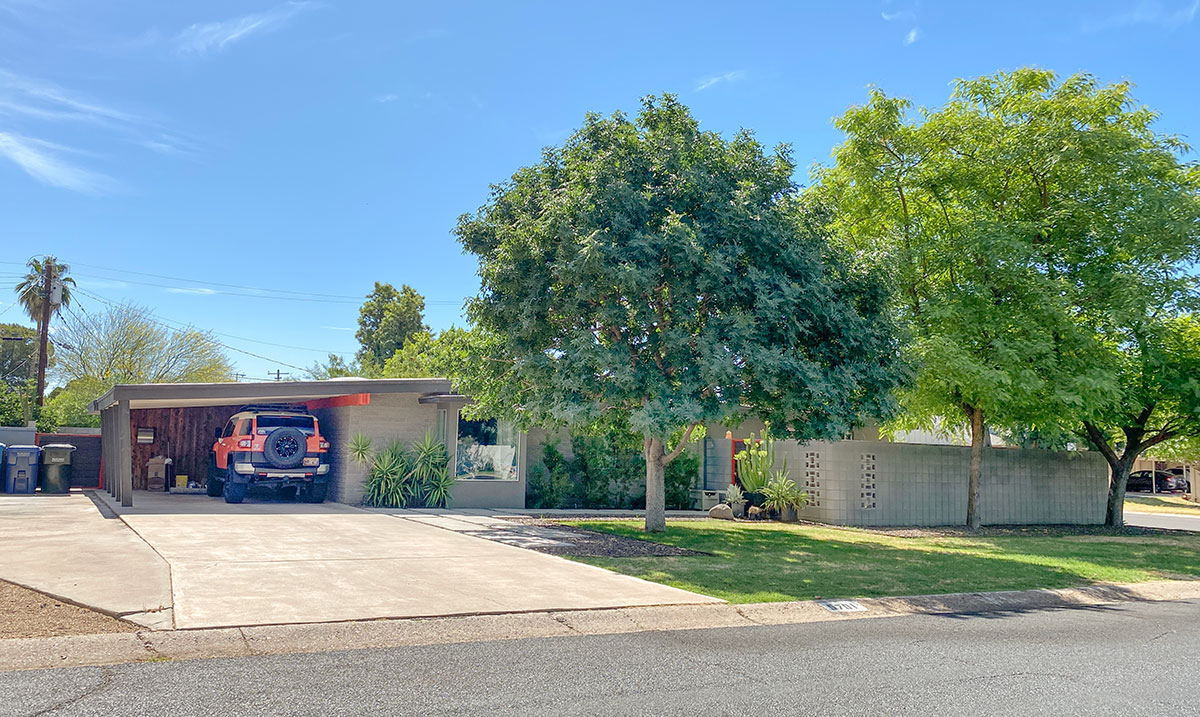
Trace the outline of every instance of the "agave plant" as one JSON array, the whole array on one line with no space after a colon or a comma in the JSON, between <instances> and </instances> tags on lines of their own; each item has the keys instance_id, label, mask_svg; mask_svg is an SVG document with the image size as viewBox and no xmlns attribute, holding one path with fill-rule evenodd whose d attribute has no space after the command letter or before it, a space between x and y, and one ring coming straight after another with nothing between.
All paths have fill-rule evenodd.
<instances>
[{"instance_id":1,"label":"agave plant","mask_svg":"<svg viewBox=\"0 0 1200 717\"><path fill-rule=\"evenodd\" d=\"M736 508L745 501L743 490L735 483L727 487L725 495L727 503L732 507Z\"/></svg>"}]
</instances>

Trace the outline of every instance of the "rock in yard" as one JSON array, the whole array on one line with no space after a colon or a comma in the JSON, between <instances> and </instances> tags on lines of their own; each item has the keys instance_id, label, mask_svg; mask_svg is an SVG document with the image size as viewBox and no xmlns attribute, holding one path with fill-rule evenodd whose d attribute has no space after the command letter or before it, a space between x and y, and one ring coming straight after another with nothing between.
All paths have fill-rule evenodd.
<instances>
[{"instance_id":1,"label":"rock in yard","mask_svg":"<svg viewBox=\"0 0 1200 717\"><path fill-rule=\"evenodd\" d=\"M709 511L709 518L727 520L734 520L734 515L733 510L728 504L719 504L712 507Z\"/></svg>"}]
</instances>

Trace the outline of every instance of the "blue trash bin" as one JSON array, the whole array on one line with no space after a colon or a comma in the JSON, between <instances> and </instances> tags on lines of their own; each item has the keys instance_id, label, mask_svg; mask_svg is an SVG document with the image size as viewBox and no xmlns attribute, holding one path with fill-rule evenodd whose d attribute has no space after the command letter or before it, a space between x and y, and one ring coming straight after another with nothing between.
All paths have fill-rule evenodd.
<instances>
[{"instance_id":1,"label":"blue trash bin","mask_svg":"<svg viewBox=\"0 0 1200 717\"><path fill-rule=\"evenodd\" d=\"M15 494L34 494L38 483L38 471L41 450L38 446L22 445L7 446L4 458L4 480L6 493Z\"/></svg>"}]
</instances>

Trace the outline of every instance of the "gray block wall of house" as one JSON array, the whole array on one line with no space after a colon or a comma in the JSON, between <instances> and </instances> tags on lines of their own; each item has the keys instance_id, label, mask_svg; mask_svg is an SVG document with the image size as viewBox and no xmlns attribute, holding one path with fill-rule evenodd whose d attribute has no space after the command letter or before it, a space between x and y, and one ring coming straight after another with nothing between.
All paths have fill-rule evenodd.
<instances>
[{"instance_id":1,"label":"gray block wall of house","mask_svg":"<svg viewBox=\"0 0 1200 717\"><path fill-rule=\"evenodd\" d=\"M371 439L373 447L379 448L398 438L406 445L423 438L427 432L437 434L438 406L419 403L420 394L401 394L372 394L370 404L363 406L347 406L317 409L314 413L320 422L321 430L331 443L330 452L331 472L329 500L353 504L361 503L366 469L351 459L348 450L350 442L355 435L362 434Z\"/></svg>"},{"instance_id":2,"label":"gray block wall of house","mask_svg":"<svg viewBox=\"0 0 1200 717\"><path fill-rule=\"evenodd\" d=\"M928 526L962 525L965 521L970 448L962 446L919 445L871 441L847 440L801 444L794 441L777 441L776 450L777 468L786 459L791 478L809 494L809 505L801 512L801 518L840 525L863 526L923 525ZM985 449L981 471L981 519L984 524L1100 524L1104 519L1109 467L1100 455L1091 452L1069 453L1015 449ZM714 449L728 455L728 441L720 439Z\"/></svg>"}]
</instances>

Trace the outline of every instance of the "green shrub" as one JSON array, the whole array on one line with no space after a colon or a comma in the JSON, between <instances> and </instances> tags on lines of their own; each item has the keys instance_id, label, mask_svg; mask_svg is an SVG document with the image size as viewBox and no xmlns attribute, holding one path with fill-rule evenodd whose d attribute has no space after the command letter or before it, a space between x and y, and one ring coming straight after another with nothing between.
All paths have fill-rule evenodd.
<instances>
[{"instance_id":1,"label":"green shrub","mask_svg":"<svg viewBox=\"0 0 1200 717\"><path fill-rule=\"evenodd\" d=\"M685 450L677 456L664 470L665 504L667 509L681 510L690 508L692 503L691 494L692 487L699 470L700 458Z\"/></svg>"},{"instance_id":2,"label":"green shrub","mask_svg":"<svg viewBox=\"0 0 1200 717\"><path fill-rule=\"evenodd\" d=\"M363 504L376 507L419 507L423 505L442 507L449 503L455 478L449 474L449 463L444 444L427 434L425 438L412 444L407 448L398 440L394 440L372 456L370 452L370 441L362 436L356 436L350 447L351 458L368 466L368 474L364 484Z\"/></svg>"}]
</instances>

